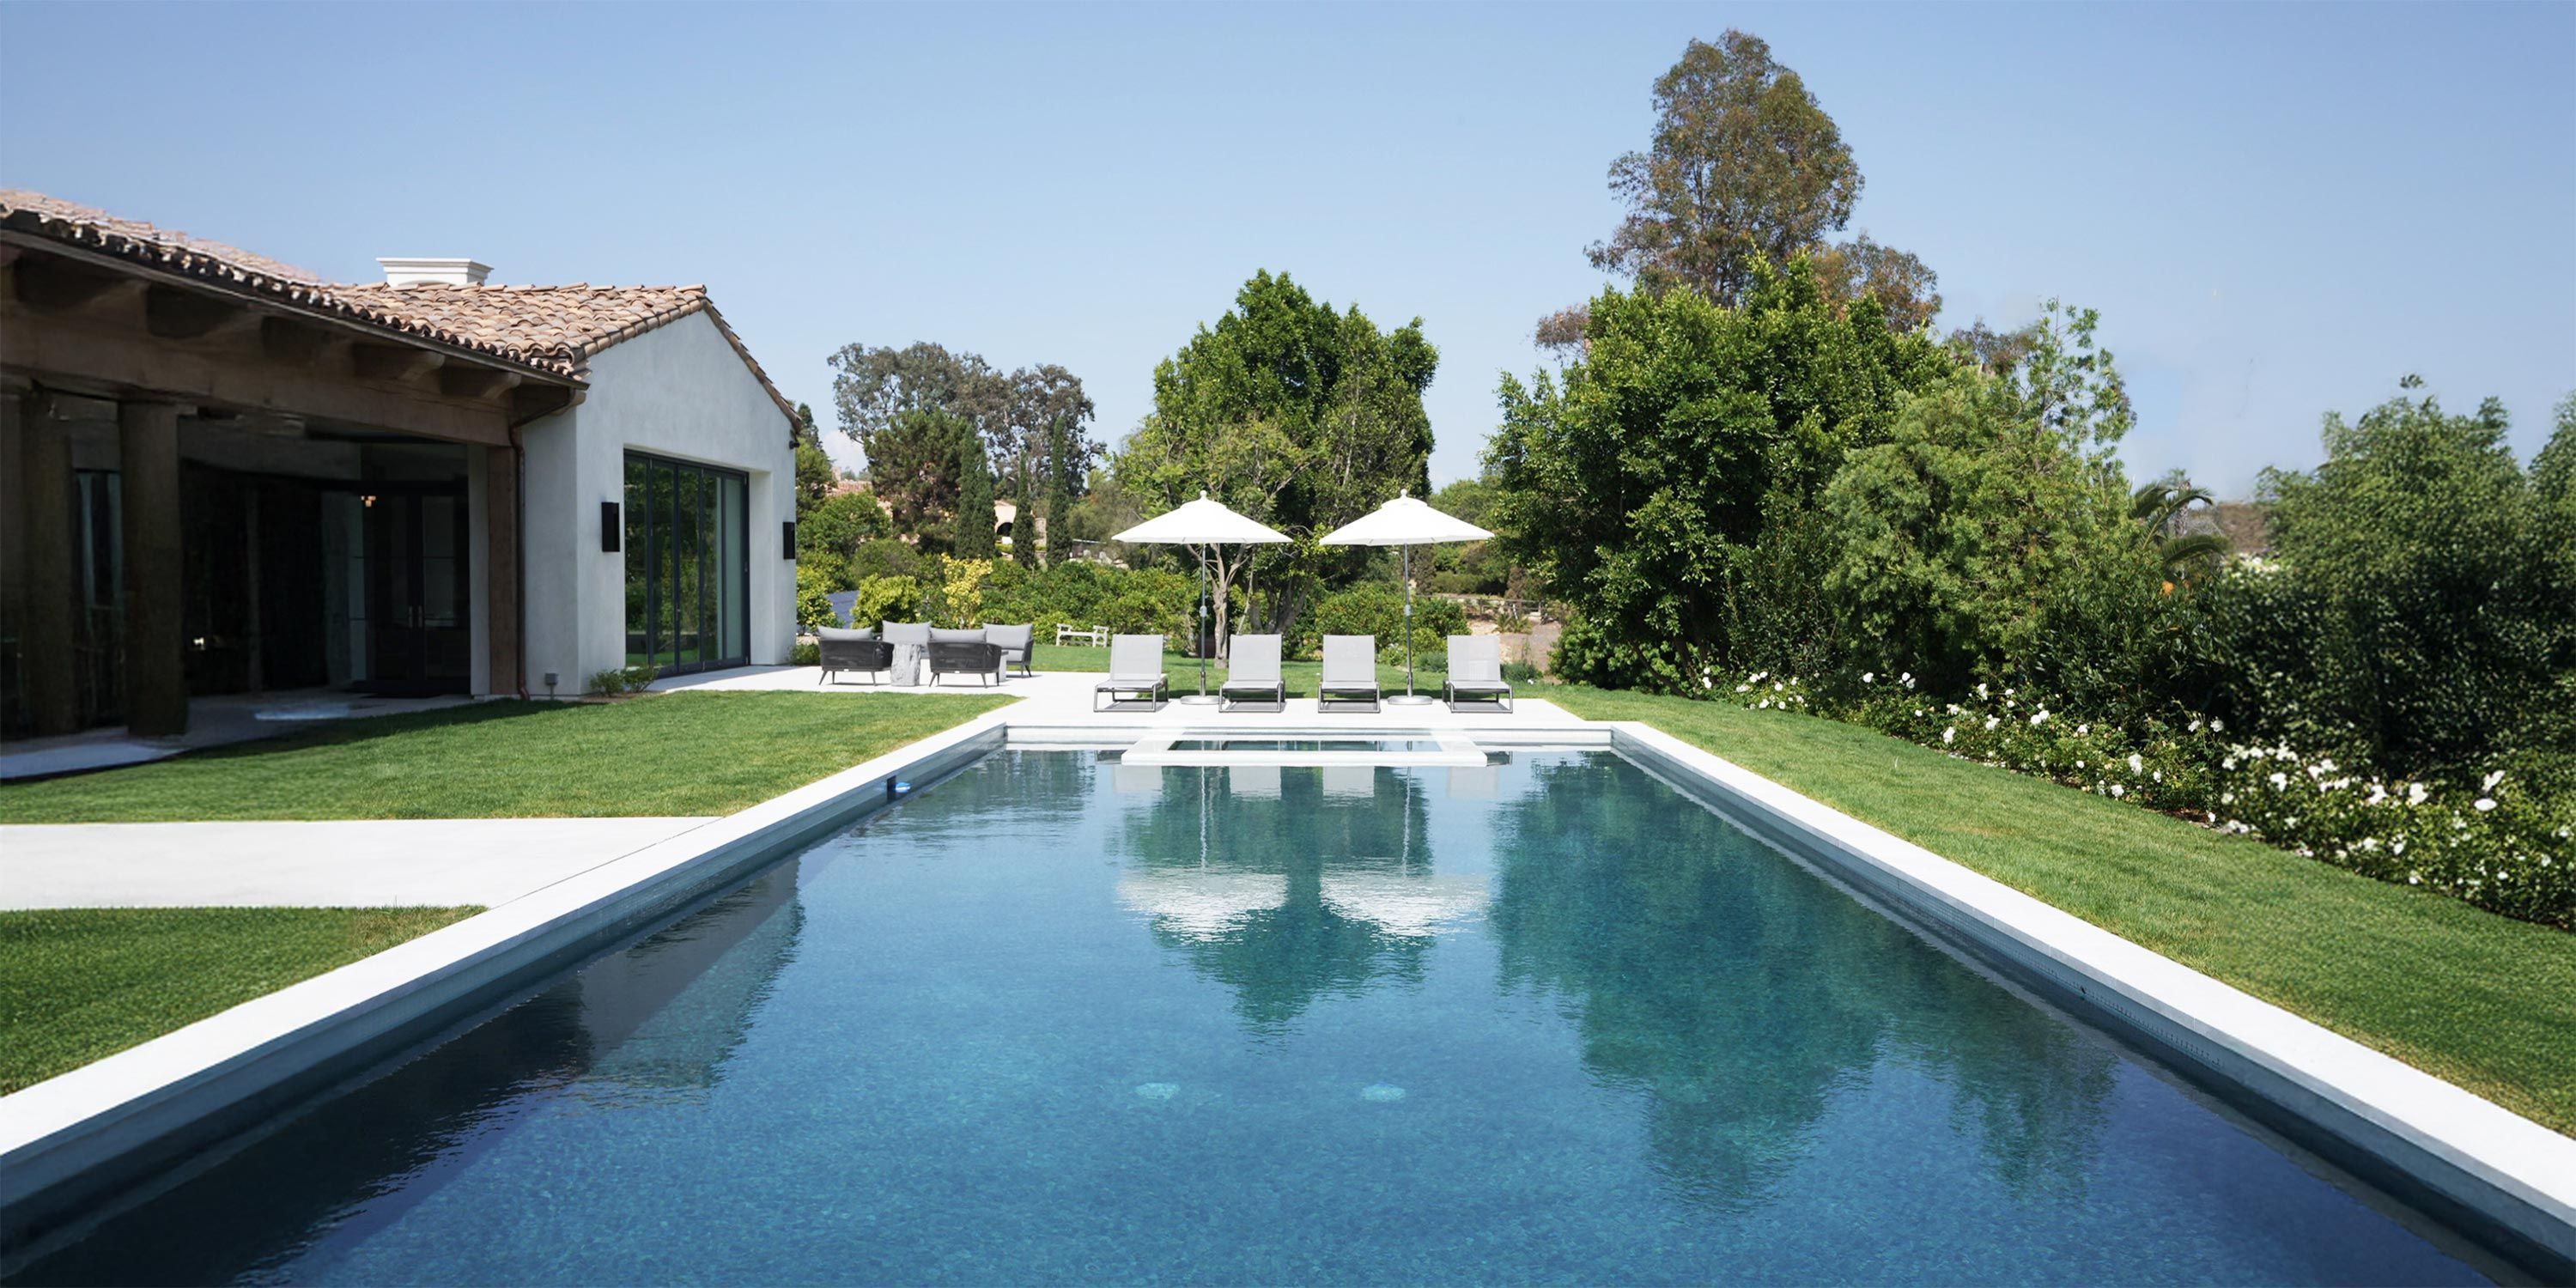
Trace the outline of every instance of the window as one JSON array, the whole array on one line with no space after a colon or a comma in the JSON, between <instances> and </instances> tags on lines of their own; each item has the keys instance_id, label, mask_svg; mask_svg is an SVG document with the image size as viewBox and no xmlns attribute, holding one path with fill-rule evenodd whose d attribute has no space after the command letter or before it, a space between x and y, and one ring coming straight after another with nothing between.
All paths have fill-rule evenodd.
<instances>
[{"instance_id":1,"label":"window","mask_svg":"<svg viewBox=\"0 0 2576 1288\"><path fill-rule=\"evenodd\" d=\"M673 674L748 662L747 475L631 452L625 459L625 559L627 660Z\"/></svg>"}]
</instances>

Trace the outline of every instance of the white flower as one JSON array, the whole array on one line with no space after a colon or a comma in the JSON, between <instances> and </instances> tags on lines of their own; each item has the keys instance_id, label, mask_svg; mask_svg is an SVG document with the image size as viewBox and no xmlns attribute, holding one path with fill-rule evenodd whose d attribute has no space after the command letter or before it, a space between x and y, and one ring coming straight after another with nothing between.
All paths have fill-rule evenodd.
<instances>
[{"instance_id":1,"label":"white flower","mask_svg":"<svg viewBox=\"0 0 2576 1288\"><path fill-rule=\"evenodd\" d=\"M2200 732L2203 726L2203 721L2196 717L2189 722L2188 731L2192 733L2196 733Z\"/></svg>"},{"instance_id":2,"label":"white flower","mask_svg":"<svg viewBox=\"0 0 2576 1288\"><path fill-rule=\"evenodd\" d=\"M2115 783L2110 785L2109 790L2110 795L2115 798L2120 798L2124 796L2125 790L2122 785Z\"/></svg>"},{"instance_id":3,"label":"white flower","mask_svg":"<svg viewBox=\"0 0 2576 1288\"><path fill-rule=\"evenodd\" d=\"M2506 777L2504 771L2498 770L2487 775L2482 782L2482 791L2490 791Z\"/></svg>"},{"instance_id":4,"label":"white flower","mask_svg":"<svg viewBox=\"0 0 2576 1288\"><path fill-rule=\"evenodd\" d=\"M1900 675L1900 683L1911 689L1914 685L1914 678L1910 672L1905 672Z\"/></svg>"},{"instance_id":5,"label":"white flower","mask_svg":"<svg viewBox=\"0 0 2576 1288\"><path fill-rule=\"evenodd\" d=\"M1704 675L1701 677L1704 690L1712 688L1713 684L1711 680L1708 676Z\"/></svg>"},{"instance_id":6,"label":"white flower","mask_svg":"<svg viewBox=\"0 0 2576 1288\"><path fill-rule=\"evenodd\" d=\"M2213 719L2210 722L2210 727L2213 732L2224 732L2223 720Z\"/></svg>"},{"instance_id":7,"label":"white flower","mask_svg":"<svg viewBox=\"0 0 2576 1288\"><path fill-rule=\"evenodd\" d=\"M2413 805L2422 805L2429 797L2429 791L2422 783L2416 782L2408 784L2408 804Z\"/></svg>"},{"instance_id":8,"label":"white flower","mask_svg":"<svg viewBox=\"0 0 2576 1288\"><path fill-rule=\"evenodd\" d=\"M1736 692L1743 693L1751 691L1752 686L1748 683L1746 684L1740 684L1736 686Z\"/></svg>"},{"instance_id":9,"label":"white flower","mask_svg":"<svg viewBox=\"0 0 2576 1288\"><path fill-rule=\"evenodd\" d=\"M2049 713L2043 709L2035 713L2029 717L2029 724L2034 728L2039 726L2048 719Z\"/></svg>"},{"instance_id":10,"label":"white flower","mask_svg":"<svg viewBox=\"0 0 2576 1288\"><path fill-rule=\"evenodd\" d=\"M2082 737L2089 736L2089 723L2080 723L2076 731L2077 736Z\"/></svg>"},{"instance_id":11,"label":"white flower","mask_svg":"<svg viewBox=\"0 0 2576 1288\"><path fill-rule=\"evenodd\" d=\"M1980 699L1987 699L1989 695L1987 683L1980 682L1976 689L1977 694Z\"/></svg>"},{"instance_id":12,"label":"white flower","mask_svg":"<svg viewBox=\"0 0 2576 1288\"><path fill-rule=\"evenodd\" d=\"M1758 683L1767 677L1768 671L1754 673L1748 677L1748 682L1753 683Z\"/></svg>"},{"instance_id":13,"label":"white flower","mask_svg":"<svg viewBox=\"0 0 2576 1288\"><path fill-rule=\"evenodd\" d=\"M1956 731L1955 727L1949 727L1944 730L1942 737L1942 742L1946 745L1951 744L1954 740Z\"/></svg>"},{"instance_id":14,"label":"white flower","mask_svg":"<svg viewBox=\"0 0 2576 1288\"><path fill-rule=\"evenodd\" d=\"M1995 716L1990 716L1986 719L1984 727L1988 730L1992 730L1998 726L2000 722L2000 718Z\"/></svg>"},{"instance_id":15,"label":"white flower","mask_svg":"<svg viewBox=\"0 0 2576 1288\"><path fill-rule=\"evenodd\" d=\"M2275 771L2269 775L2270 782L2277 789L2282 789L2286 787L2287 779L2285 774Z\"/></svg>"},{"instance_id":16,"label":"white flower","mask_svg":"<svg viewBox=\"0 0 2576 1288\"><path fill-rule=\"evenodd\" d=\"M1874 682L1874 672L1865 672L1861 678L1864 684L1869 684Z\"/></svg>"},{"instance_id":17,"label":"white flower","mask_svg":"<svg viewBox=\"0 0 2576 1288\"><path fill-rule=\"evenodd\" d=\"M2475 809L2482 813L2490 811L2496 808L2497 803L2492 797L2481 797L2473 803Z\"/></svg>"},{"instance_id":18,"label":"white flower","mask_svg":"<svg viewBox=\"0 0 2576 1288\"><path fill-rule=\"evenodd\" d=\"M2141 755L2133 752L2127 758L2127 763L2132 773L2138 773L2143 771L2143 761Z\"/></svg>"}]
</instances>

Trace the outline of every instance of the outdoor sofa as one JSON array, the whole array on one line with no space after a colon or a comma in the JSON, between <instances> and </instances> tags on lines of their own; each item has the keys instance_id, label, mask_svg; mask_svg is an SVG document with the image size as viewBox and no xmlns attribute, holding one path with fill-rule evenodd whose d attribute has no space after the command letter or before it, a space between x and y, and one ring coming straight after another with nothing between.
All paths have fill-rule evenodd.
<instances>
[{"instance_id":1,"label":"outdoor sofa","mask_svg":"<svg viewBox=\"0 0 2576 1288\"><path fill-rule=\"evenodd\" d=\"M1104 710L1099 697L1107 693L1111 707L1123 700L1122 695L1140 695L1158 710L1168 695L1168 682L1163 667L1163 635L1116 635L1111 642L1110 675L1095 687L1095 712Z\"/></svg>"},{"instance_id":2,"label":"outdoor sofa","mask_svg":"<svg viewBox=\"0 0 2576 1288\"><path fill-rule=\"evenodd\" d=\"M885 675L893 668L893 645L877 638L875 628L851 629L819 626L817 633L820 672L817 685L832 681L840 671L849 671Z\"/></svg>"},{"instance_id":3,"label":"outdoor sofa","mask_svg":"<svg viewBox=\"0 0 2576 1288\"><path fill-rule=\"evenodd\" d=\"M1498 704L1506 714L1511 710L1512 686L1502 678L1499 638L1495 636L1447 635L1448 676L1443 687L1443 698L1454 712L1461 701L1477 701Z\"/></svg>"},{"instance_id":4,"label":"outdoor sofa","mask_svg":"<svg viewBox=\"0 0 2576 1288\"><path fill-rule=\"evenodd\" d=\"M1228 647L1228 674L1219 687L1220 710L1237 709L1248 699L1271 703L1274 711L1285 710L1285 689L1281 660L1282 637L1276 634L1238 635L1230 636ZM1232 709L1224 705L1230 701L1235 705Z\"/></svg>"},{"instance_id":5,"label":"outdoor sofa","mask_svg":"<svg viewBox=\"0 0 2576 1288\"><path fill-rule=\"evenodd\" d=\"M1373 635L1326 635L1322 642L1322 665L1317 694L1319 713L1331 711L1336 705L1357 706L1364 704L1370 712L1381 710L1381 695L1376 663L1377 649Z\"/></svg>"}]
</instances>

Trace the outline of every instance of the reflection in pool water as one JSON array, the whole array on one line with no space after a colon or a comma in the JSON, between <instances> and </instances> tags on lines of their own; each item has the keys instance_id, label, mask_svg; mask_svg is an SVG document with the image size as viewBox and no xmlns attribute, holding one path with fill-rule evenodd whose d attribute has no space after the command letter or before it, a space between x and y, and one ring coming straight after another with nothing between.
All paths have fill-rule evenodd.
<instances>
[{"instance_id":1,"label":"reflection in pool water","mask_svg":"<svg viewBox=\"0 0 2576 1288\"><path fill-rule=\"evenodd\" d=\"M1068 752L999 754L350 1094L322 1104L12 1278L59 1281L533 1282L1516 1281L2466 1281L2475 1273L2102 1040L1973 972L1606 753L1524 753L1485 769L1129 768Z\"/></svg>"}]
</instances>

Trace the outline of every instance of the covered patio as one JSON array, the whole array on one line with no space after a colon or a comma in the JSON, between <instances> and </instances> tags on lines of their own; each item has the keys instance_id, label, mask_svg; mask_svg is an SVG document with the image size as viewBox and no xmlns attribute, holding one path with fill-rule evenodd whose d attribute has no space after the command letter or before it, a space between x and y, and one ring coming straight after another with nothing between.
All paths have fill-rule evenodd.
<instances>
[{"instance_id":1,"label":"covered patio","mask_svg":"<svg viewBox=\"0 0 2576 1288\"><path fill-rule=\"evenodd\" d=\"M521 426L575 402L583 385L566 367L375 310L274 261L31 194L0 193L0 516L0 734L43 740L120 727L131 740L169 740L304 690L382 700L522 691Z\"/></svg>"}]
</instances>

